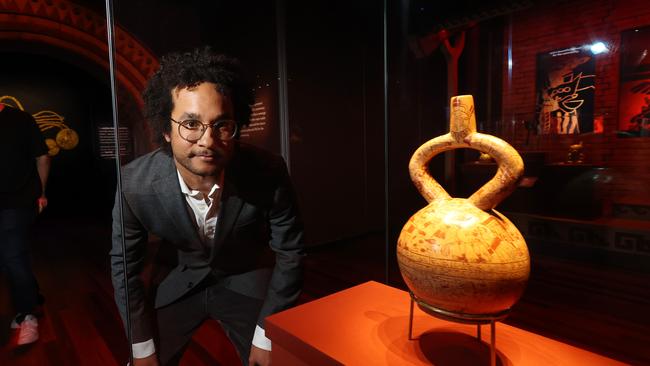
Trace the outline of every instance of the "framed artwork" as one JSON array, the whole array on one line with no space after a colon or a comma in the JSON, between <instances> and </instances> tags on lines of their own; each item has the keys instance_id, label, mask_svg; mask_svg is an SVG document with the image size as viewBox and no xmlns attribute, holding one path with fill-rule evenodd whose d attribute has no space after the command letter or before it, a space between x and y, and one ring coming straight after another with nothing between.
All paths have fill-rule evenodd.
<instances>
[{"instance_id":1,"label":"framed artwork","mask_svg":"<svg viewBox=\"0 0 650 366\"><path fill-rule=\"evenodd\" d=\"M593 116L595 81L595 59L588 47L573 47L544 53L537 54L537 78L536 89L537 93L536 112L537 129L539 134L577 134L594 132L594 120Z\"/></svg>"},{"instance_id":2,"label":"framed artwork","mask_svg":"<svg viewBox=\"0 0 650 366\"><path fill-rule=\"evenodd\" d=\"M619 136L650 136L650 55L648 55L648 45L650 41L650 26L633 29L622 32L621 37L621 58L618 126Z\"/></svg>"}]
</instances>

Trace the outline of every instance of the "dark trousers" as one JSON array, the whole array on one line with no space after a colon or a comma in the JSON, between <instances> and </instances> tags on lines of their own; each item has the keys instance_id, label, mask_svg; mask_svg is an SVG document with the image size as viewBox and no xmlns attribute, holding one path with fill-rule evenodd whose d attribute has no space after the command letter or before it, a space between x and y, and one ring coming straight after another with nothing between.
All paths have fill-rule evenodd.
<instances>
[{"instance_id":1,"label":"dark trousers","mask_svg":"<svg viewBox=\"0 0 650 366\"><path fill-rule=\"evenodd\" d=\"M248 365L248 359L257 319L263 300L246 296L225 288L219 285L211 285L184 297L174 303L156 310L159 335L158 352L161 365L177 365L181 358L195 330L209 317L218 321L238 352L243 365Z\"/></svg>"},{"instance_id":2,"label":"dark trousers","mask_svg":"<svg viewBox=\"0 0 650 366\"><path fill-rule=\"evenodd\" d=\"M32 313L37 304L38 285L32 270L28 239L29 231L36 218L36 208L0 208L0 265L8 277L13 304L16 312L21 313Z\"/></svg>"}]
</instances>

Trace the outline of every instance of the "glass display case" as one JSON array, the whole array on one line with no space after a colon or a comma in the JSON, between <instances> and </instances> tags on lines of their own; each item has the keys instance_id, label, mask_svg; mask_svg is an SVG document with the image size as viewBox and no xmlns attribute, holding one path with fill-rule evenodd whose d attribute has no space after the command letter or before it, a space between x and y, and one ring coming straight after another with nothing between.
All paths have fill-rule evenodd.
<instances>
[{"instance_id":1,"label":"glass display case","mask_svg":"<svg viewBox=\"0 0 650 366\"><path fill-rule=\"evenodd\" d=\"M303 289L295 303L301 305L373 280L408 292L397 262L397 238L408 219L427 204L409 177L409 162L417 147L449 130L451 96L473 95L478 131L506 140L521 155L525 170L513 193L496 207L524 235L530 256L530 275L526 289L503 323L626 363L650 363L650 353L646 350L650 285L650 163L650 109L650 8L643 0L458 1L445 7L423 0L330 2L250 1L105 1L37 0L0 3L1 101L31 110L48 142L53 162L47 189L51 204L35 225L34 266L46 299L38 347L62 347L55 359L82 363L96 360L83 347L98 348L79 334L90 328L109 364L124 364L132 353L114 300L109 251L115 272L121 255L110 235L124 220L113 208L117 189L132 178L128 165L157 149L161 137L145 118L143 91L165 55L206 46L239 59L252 94L250 122L239 131L237 140L281 156L290 175L304 228ZM428 162L428 172L452 197L469 197L496 174L498 165L491 156L468 148L439 154ZM125 272L140 279L150 298L170 270L192 272L192 262L181 263L189 250L170 251L152 229L140 260ZM197 329L183 357L187 364L237 363L238 355L217 321L207 321ZM7 301L0 308L3 319L9 319L12 307ZM47 338L65 328L65 342ZM266 179L252 179L249 188L264 187ZM142 180L143 191L155 192L154 183ZM69 309L81 311L81 320L71 318ZM62 243L62 251L53 250L50 242ZM129 313L129 324L143 316ZM56 136L67 128L75 135ZM88 283L69 279L91 278Z\"/></svg>"},{"instance_id":2,"label":"glass display case","mask_svg":"<svg viewBox=\"0 0 650 366\"><path fill-rule=\"evenodd\" d=\"M640 315L647 287L640 278L647 279L648 193L647 159L641 157L648 151L643 116L647 114L646 80L648 71L646 31L650 16L643 2L556 1L466 2L443 12L436 5L425 1L405 1L388 5L388 34L386 48L388 55L388 158L391 174L388 182L389 242L395 243L395 235L409 216L425 204L408 180L406 167L413 151L425 141L446 132L449 96L456 94L474 95L478 130L504 139L523 156L525 174L513 194L496 207L517 226L527 241L531 262L530 278L525 293L504 322L631 363L647 362L648 354L635 342L620 342L620 338L637 339L645 337L636 331L649 326ZM453 196L468 197L495 174L497 166L494 160L473 150L456 151L430 161L430 172ZM398 287L401 279L397 275L388 281Z\"/></svg>"}]
</instances>

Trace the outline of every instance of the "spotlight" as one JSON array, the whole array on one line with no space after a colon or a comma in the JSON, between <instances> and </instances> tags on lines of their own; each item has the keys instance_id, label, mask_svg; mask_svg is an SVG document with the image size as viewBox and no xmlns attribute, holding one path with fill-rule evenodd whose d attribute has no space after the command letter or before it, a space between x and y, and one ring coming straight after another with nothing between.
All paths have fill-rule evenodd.
<instances>
[{"instance_id":1,"label":"spotlight","mask_svg":"<svg viewBox=\"0 0 650 366\"><path fill-rule=\"evenodd\" d=\"M590 46L590 49L593 54L599 54L608 51L608 50L605 44L604 43L599 41L594 43Z\"/></svg>"}]
</instances>

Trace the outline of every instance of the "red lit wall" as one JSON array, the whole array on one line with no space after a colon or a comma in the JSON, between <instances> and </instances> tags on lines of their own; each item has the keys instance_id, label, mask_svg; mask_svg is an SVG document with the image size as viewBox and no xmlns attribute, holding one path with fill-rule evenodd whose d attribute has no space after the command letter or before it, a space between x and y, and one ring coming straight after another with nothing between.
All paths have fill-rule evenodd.
<instances>
[{"instance_id":1,"label":"red lit wall","mask_svg":"<svg viewBox=\"0 0 650 366\"><path fill-rule=\"evenodd\" d=\"M563 162L566 158L569 145L583 141L585 148L586 163L608 167L613 179L606 187L608 203L650 204L650 137L639 137L625 138L617 137L620 60L619 48L622 31L650 25L650 3L646 0L579 0L575 1L550 1L520 12L512 16L512 79L508 76L507 62L504 62L503 116L506 121L515 121L514 144L520 151L546 151L546 163ZM604 124L604 134L565 135L531 135L526 145L526 130L521 120L535 120L536 86L536 54L544 52L588 44L597 41L606 42L610 51L596 56L596 85L594 105L594 117L602 117ZM508 29L504 33L508 43Z\"/></svg>"}]
</instances>

